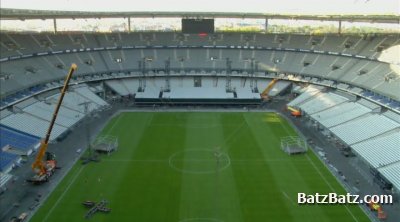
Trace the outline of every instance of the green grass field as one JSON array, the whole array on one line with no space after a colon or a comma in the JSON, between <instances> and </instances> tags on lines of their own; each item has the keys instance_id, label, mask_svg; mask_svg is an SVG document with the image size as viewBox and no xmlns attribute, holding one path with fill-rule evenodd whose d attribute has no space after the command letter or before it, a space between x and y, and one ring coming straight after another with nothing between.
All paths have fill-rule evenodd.
<instances>
[{"instance_id":1,"label":"green grass field","mask_svg":"<svg viewBox=\"0 0 400 222\"><path fill-rule=\"evenodd\" d=\"M87 210L81 203L86 200L99 201L106 198L112 210L110 214L97 213L89 221L190 222L234 222L245 221L249 222L282 221L370 221L358 206L330 205L297 205L297 192L313 193L346 192L314 154L310 151L304 155L289 156L280 149L280 137L297 134L284 119L273 113L155 113L125 113L113 118L101 134L118 136L120 145L118 151L109 156L102 156L100 163L93 163L85 166L77 163L34 216L32 220L36 222L52 221L87 221L84 217Z\"/></svg>"}]
</instances>

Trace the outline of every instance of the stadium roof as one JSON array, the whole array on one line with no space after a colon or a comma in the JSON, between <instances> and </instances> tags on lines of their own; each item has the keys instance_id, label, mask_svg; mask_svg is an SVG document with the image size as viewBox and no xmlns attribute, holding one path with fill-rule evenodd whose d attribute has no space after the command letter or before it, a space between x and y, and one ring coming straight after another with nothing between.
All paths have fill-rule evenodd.
<instances>
[{"instance_id":1,"label":"stadium roof","mask_svg":"<svg viewBox=\"0 0 400 222\"><path fill-rule=\"evenodd\" d=\"M95 18L111 18L132 17L151 18L174 17L197 18L244 18L265 19L310 20L333 21L363 22L370 23L400 23L400 15L299 15L279 14L257 13L226 12L102 12L80 11L63 11L41 10L18 9L2 8L0 10L0 19L10 20L41 19L64 19Z\"/></svg>"}]
</instances>

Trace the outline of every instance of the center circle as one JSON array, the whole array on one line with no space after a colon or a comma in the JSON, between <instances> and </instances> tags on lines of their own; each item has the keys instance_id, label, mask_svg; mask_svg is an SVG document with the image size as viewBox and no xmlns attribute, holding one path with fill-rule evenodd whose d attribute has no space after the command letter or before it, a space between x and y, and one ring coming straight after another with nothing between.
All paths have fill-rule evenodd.
<instances>
[{"instance_id":1,"label":"center circle","mask_svg":"<svg viewBox=\"0 0 400 222\"><path fill-rule=\"evenodd\" d=\"M230 165L230 160L229 155L224 152L218 150L208 149L188 149L181 151L177 152L170 156L169 160L169 164L171 168L178 171L183 173L200 174L209 174L219 172L229 167Z\"/></svg>"}]
</instances>

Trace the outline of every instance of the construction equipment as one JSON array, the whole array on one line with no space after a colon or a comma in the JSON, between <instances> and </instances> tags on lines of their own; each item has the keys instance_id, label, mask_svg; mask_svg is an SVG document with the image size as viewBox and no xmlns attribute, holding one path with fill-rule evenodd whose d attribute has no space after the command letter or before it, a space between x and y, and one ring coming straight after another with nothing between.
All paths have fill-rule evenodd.
<instances>
[{"instance_id":1,"label":"construction equipment","mask_svg":"<svg viewBox=\"0 0 400 222\"><path fill-rule=\"evenodd\" d=\"M82 203L85 207L90 208L85 215L85 219L88 219L93 216L96 212L100 212L107 213L111 212L111 209L105 206L109 203L108 202L107 200L102 200L98 203L97 203L93 201L85 201Z\"/></svg>"},{"instance_id":2,"label":"construction equipment","mask_svg":"<svg viewBox=\"0 0 400 222\"><path fill-rule=\"evenodd\" d=\"M268 95L271 90L276 83L279 79L276 79L276 78L272 80L268 85L264 91L260 94L262 99L265 100L269 100L269 99Z\"/></svg>"},{"instance_id":3,"label":"construction equipment","mask_svg":"<svg viewBox=\"0 0 400 222\"><path fill-rule=\"evenodd\" d=\"M50 138L51 133L54 125L61 105L66 92L68 87L69 82L74 72L77 68L77 64L72 64L67 75L58 101L55 108L49 127L47 131L46 136L42 141L37 155L32 165L32 168L36 174L30 179L27 180L35 184L41 184L48 181L49 177L53 174L57 166L56 160L55 159L55 155L49 152L46 152ZM46 160L44 163L43 159L46 155Z\"/></svg>"},{"instance_id":4,"label":"construction equipment","mask_svg":"<svg viewBox=\"0 0 400 222\"><path fill-rule=\"evenodd\" d=\"M368 202L368 207L369 207L371 211L376 211L377 213L378 218L381 220L385 220L387 217L387 215L385 211L384 213L382 206L379 204L370 200L369 204Z\"/></svg>"},{"instance_id":5,"label":"construction equipment","mask_svg":"<svg viewBox=\"0 0 400 222\"><path fill-rule=\"evenodd\" d=\"M297 109L293 107L287 106L287 109L291 111L291 115L297 117L301 117L302 114L300 109Z\"/></svg>"},{"instance_id":6,"label":"construction equipment","mask_svg":"<svg viewBox=\"0 0 400 222\"><path fill-rule=\"evenodd\" d=\"M25 220L28 216L29 215L25 212L21 213L18 217L12 217L10 221L11 222L21 222L25 221Z\"/></svg>"}]
</instances>

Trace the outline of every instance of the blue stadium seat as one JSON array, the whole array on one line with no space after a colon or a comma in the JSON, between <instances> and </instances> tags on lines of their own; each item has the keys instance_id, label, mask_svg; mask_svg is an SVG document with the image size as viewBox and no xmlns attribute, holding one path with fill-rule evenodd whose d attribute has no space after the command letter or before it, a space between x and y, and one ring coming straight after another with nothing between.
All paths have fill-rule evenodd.
<instances>
[{"instance_id":1,"label":"blue stadium seat","mask_svg":"<svg viewBox=\"0 0 400 222\"><path fill-rule=\"evenodd\" d=\"M19 156L15 154L4 152L1 149L0 152L0 171L2 171L7 170L5 169L16 161L18 160Z\"/></svg>"},{"instance_id":2,"label":"blue stadium seat","mask_svg":"<svg viewBox=\"0 0 400 222\"><path fill-rule=\"evenodd\" d=\"M5 126L0 125L0 133L1 137L0 144L0 148L9 145L14 148L19 149L23 151L27 151L30 149L40 141L40 138L31 135L26 133L15 130Z\"/></svg>"}]
</instances>

